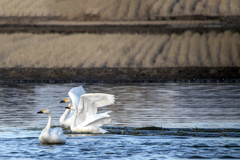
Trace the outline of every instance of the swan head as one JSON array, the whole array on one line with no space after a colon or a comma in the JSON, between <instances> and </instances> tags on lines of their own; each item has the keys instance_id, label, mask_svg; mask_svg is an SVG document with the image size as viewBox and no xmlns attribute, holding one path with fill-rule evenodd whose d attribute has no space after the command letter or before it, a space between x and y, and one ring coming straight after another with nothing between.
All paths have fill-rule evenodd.
<instances>
[{"instance_id":1,"label":"swan head","mask_svg":"<svg viewBox=\"0 0 240 160\"><path fill-rule=\"evenodd\" d=\"M52 112L47 108L44 109L36 113L50 114Z\"/></svg>"},{"instance_id":2,"label":"swan head","mask_svg":"<svg viewBox=\"0 0 240 160\"><path fill-rule=\"evenodd\" d=\"M66 107L66 109L75 110L78 108L74 105L68 105L70 106Z\"/></svg>"},{"instance_id":3,"label":"swan head","mask_svg":"<svg viewBox=\"0 0 240 160\"><path fill-rule=\"evenodd\" d=\"M61 101L59 102L62 103L71 103L71 99L68 97L67 97Z\"/></svg>"}]
</instances>

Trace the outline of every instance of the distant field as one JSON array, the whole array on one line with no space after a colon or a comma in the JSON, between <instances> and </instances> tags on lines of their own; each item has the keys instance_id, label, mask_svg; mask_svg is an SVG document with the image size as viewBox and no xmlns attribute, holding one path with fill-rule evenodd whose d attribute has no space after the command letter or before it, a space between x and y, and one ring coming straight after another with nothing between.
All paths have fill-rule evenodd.
<instances>
[{"instance_id":1,"label":"distant field","mask_svg":"<svg viewBox=\"0 0 240 160\"><path fill-rule=\"evenodd\" d=\"M239 82L240 54L240 0L0 0L0 82L16 81L20 82L49 81L71 80L78 82L92 81L135 82L149 81L156 82L168 80L181 80L195 82L201 78L203 83L213 78L213 82Z\"/></svg>"},{"instance_id":2,"label":"distant field","mask_svg":"<svg viewBox=\"0 0 240 160\"><path fill-rule=\"evenodd\" d=\"M181 34L159 34L155 35L141 34L77 34L71 35L49 34L44 34L40 35L36 34L26 34L22 33L16 34L0 34L0 68L11 67L31 67L38 68L79 67L85 68L96 67L145 67L149 68L158 67L177 67L200 66L212 67L225 66L240 66L240 37L239 33L228 31L222 33L212 32L200 34L195 32L187 31Z\"/></svg>"},{"instance_id":3,"label":"distant field","mask_svg":"<svg viewBox=\"0 0 240 160\"><path fill-rule=\"evenodd\" d=\"M161 17L191 15L225 16L230 15L240 15L240 0L96 0L29 0L0 0L0 17L11 17L15 16L22 17L26 16L41 17L58 17L59 19L78 20L145 20L149 19L153 20L158 19Z\"/></svg>"}]
</instances>

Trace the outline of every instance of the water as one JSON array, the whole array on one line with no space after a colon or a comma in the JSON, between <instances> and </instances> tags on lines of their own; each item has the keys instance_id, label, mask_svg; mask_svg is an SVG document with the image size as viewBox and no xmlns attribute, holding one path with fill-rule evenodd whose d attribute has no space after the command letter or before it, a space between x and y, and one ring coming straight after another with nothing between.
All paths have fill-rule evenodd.
<instances>
[{"instance_id":1,"label":"water","mask_svg":"<svg viewBox=\"0 0 240 160\"><path fill-rule=\"evenodd\" d=\"M62 145L43 145L38 141L38 137L41 131L39 128L45 126L47 122L47 116L37 114L37 112L47 107L52 110L53 118L53 125L59 125L58 120L65 109L66 104L58 103L67 96L67 92L73 87L83 85L87 93L97 93L97 92L114 94L116 98L115 105L99 108L99 113L111 110L112 121L105 126L126 127L140 127L153 126L169 128L240 128L240 112L239 108L240 100L240 84L200 84L178 83L143 84L81 84L71 83L69 84L0 84L0 144L0 159L64 159L68 158L73 159L163 159L190 158L240 158L240 137L211 137L175 136L158 135L152 136L144 136L113 134L66 134L67 138L66 144Z\"/></svg>"}]
</instances>

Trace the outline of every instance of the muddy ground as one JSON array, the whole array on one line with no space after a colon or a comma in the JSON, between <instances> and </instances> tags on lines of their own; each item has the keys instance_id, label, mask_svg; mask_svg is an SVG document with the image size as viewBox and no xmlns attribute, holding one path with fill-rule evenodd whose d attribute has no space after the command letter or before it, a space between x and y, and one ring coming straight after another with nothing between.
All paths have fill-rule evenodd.
<instances>
[{"instance_id":1,"label":"muddy ground","mask_svg":"<svg viewBox=\"0 0 240 160\"><path fill-rule=\"evenodd\" d=\"M240 67L179 67L169 68L164 68L0 68L0 82L18 82L22 83L33 82L56 83L77 82L83 82L116 83L132 83L165 82L228 82L240 82Z\"/></svg>"},{"instance_id":2,"label":"muddy ground","mask_svg":"<svg viewBox=\"0 0 240 160\"><path fill-rule=\"evenodd\" d=\"M161 68L0 68L0 82L45 82L49 83L68 82L118 82L168 82L235 82L240 83L240 67L173 67L175 68L167 67L163 67ZM28 22L23 24L15 21L13 16L13 23L8 23L4 21L0 26L0 33L20 33L24 32L41 34L48 33L60 33L65 34L86 33L155 33L181 33L187 30L201 33L202 32L208 32L213 30L218 32L222 32L226 30L230 30L236 32L240 32L239 26L240 26L239 16L232 18L218 18L219 22L216 26L205 24L201 24L193 26L184 24L181 26L172 26L168 24L150 25L146 24L140 25L86 25L83 26L79 25L58 25L32 24ZM200 20L207 20L209 19L203 18L200 17ZM186 20L186 17L182 18Z\"/></svg>"},{"instance_id":3,"label":"muddy ground","mask_svg":"<svg viewBox=\"0 0 240 160\"><path fill-rule=\"evenodd\" d=\"M164 17L160 17L154 20L146 19L148 20L118 21L101 21L93 16L87 16L87 19L80 20L76 19L70 21L66 19L62 19L61 17L53 17L49 16L45 17L37 16L33 17L27 16L22 16L20 17L16 16L0 17L0 33L9 33L7 34L16 33L35 33L39 34L50 33L71 34L80 33L146 33L150 34L169 33L181 33L187 30L200 33L207 32L214 30L217 32L223 32L226 30L231 30L234 32L240 32L240 16L218 16L190 15L188 16L180 16Z\"/></svg>"},{"instance_id":4,"label":"muddy ground","mask_svg":"<svg viewBox=\"0 0 240 160\"><path fill-rule=\"evenodd\" d=\"M17 33L28 33L41 34L52 33L65 34L88 33L100 34L113 33L120 33L143 34L164 34L162 33L169 34L174 33L179 34L188 31L196 32L201 33L207 33L213 31L213 30L218 33L223 32L227 30L231 30L233 32L240 32L239 26L224 26L220 23L212 24L194 24L140 24L122 24L118 25L112 24L108 24L94 25L90 24L82 25L71 25L53 24L55 25L47 24L0 24L0 33L6 33L10 34Z\"/></svg>"}]
</instances>

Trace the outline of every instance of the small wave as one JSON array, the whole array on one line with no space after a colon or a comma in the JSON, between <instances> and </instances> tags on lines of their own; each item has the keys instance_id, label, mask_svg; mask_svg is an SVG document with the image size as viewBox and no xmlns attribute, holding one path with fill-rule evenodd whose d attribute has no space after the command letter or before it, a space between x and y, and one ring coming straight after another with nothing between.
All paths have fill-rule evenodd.
<instances>
[{"instance_id":1,"label":"small wave","mask_svg":"<svg viewBox=\"0 0 240 160\"><path fill-rule=\"evenodd\" d=\"M231 147L240 147L238 144L234 143L229 143L231 144L227 144L223 146L228 148Z\"/></svg>"},{"instance_id":2,"label":"small wave","mask_svg":"<svg viewBox=\"0 0 240 160\"><path fill-rule=\"evenodd\" d=\"M184 157L180 157L183 158L196 159L209 159L211 158L207 157L196 155L192 155L194 156Z\"/></svg>"},{"instance_id":3,"label":"small wave","mask_svg":"<svg viewBox=\"0 0 240 160\"><path fill-rule=\"evenodd\" d=\"M208 145L203 143L198 143L200 144L194 144L193 147L210 147Z\"/></svg>"},{"instance_id":4,"label":"small wave","mask_svg":"<svg viewBox=\"0 0 240 160\"><path fill-rule=\"evenodd\" d=\"M240 157L238 157L230 155L226 155L226 156L217 157L220 159L240 159Z\"/></svg>"},{"instance_id":5,"label":"small wave","mask_svg":"<svg viewBox=\"0 0 240 160\"><path fill-rule=\"evenodd\" d=\"M153 127L140 127L142 128L135 127L124 127L106 126L101 127L105 129L109 132L107 134L131 135L144 136L172 136L172 138L181 139L185 139L188 137L223 137L221 136L228 137L240 137L240 129L234 128L220 128L222 129L216 128L166 128L151 126ZM33 128L28 128L25 130L34 131L40 131L44 128L40 127L31 127ZM71 132L71 130L69 129L63 128L64 134L69 134L73 135L78 133ZM204 144L196 144L195 148L196 147L208 147ZM224 147L231 147L238 146L237 144L229 144ZM57 127L61 127L59 126L52 126L52 128ZM89 133L80 133L83 134L91 134ZM98 134L94 134L92 135L96 135Z\"/></svg>"}]
</instances>

